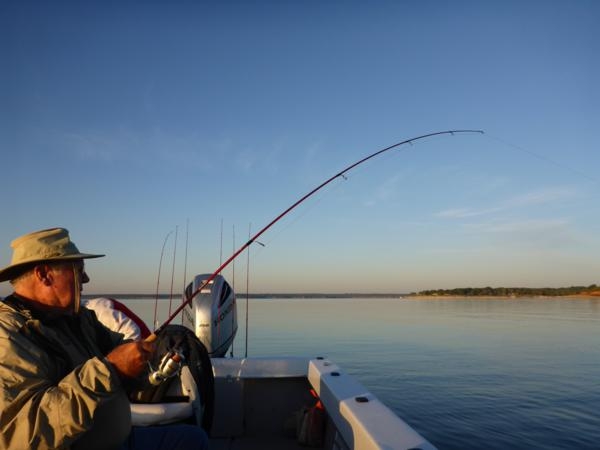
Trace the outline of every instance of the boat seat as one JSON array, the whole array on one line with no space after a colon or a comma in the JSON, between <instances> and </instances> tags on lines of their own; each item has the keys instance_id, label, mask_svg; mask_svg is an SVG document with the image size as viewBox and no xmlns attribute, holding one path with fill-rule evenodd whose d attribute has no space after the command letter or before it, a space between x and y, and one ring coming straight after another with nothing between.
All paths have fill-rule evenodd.
<instances>
[{"instance_id":1,"label":"boat seat","mask_svg":"<svg viewBox=\"0 0 600 450\"><path fill-rule=\"evenodd\" d=\"M178 422L190 422L190 420L199 425L202 423L203 409L198 388L190 371L187 366L183 366L179 378L178 382L172 383L167 392L167 397L185 399L185 401L181 401L158 403L131 403L132 426L146 426L161 425Z\"/></svg>"},{"instance_id":2,"label":"boat seat","mask_svg":"<svg viewBox=\"0 0 600 450\"><path fill-rule=\"evenodd\" d=\"M191 402L178 402L174 403L141 404L131 403L131 409L132 425L137 426L143 426L162 425L176 422L185 421L193 415L193 410Z\"/></svg>"}]
</instances>

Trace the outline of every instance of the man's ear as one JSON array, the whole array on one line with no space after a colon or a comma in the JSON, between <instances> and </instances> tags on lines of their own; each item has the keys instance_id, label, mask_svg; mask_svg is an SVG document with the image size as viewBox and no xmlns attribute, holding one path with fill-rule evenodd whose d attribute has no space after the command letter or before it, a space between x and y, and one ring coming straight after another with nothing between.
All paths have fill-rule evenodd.
<instances>
[{"instance_id":1,"label":"man's ear","mask_svg":"<svg viewBox=\"0 0 600 450\"><path fill-rule=\"evenodd\" d=\"M45 264L41 264L34 267L34 274L37 280L47 286L52 284L52 280L53 280L51 268L50 266Z\"/></svg>"}]
</instances>

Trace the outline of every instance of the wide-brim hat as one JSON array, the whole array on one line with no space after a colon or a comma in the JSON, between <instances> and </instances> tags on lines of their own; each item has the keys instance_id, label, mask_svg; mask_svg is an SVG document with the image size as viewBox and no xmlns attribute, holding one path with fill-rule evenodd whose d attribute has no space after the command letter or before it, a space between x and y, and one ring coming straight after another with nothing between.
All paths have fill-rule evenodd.
<instances>
[{"instance_id":1,"label":"wide-brim hat","mask_svg":"<svg viewBox=\"0 0 600 450\"><path fill-rule=\"evenodd\" d=\"M103 254L93 254L81 253L76 246L70 239L68 230L61 228L51 228L27 234L12 241L11 246L13 250L12 260L10 265L0 271L0 282L14 279L26 270L38 263L49 261L54 261L84 259L103 257Z\"/></svg>"}]
</instances>

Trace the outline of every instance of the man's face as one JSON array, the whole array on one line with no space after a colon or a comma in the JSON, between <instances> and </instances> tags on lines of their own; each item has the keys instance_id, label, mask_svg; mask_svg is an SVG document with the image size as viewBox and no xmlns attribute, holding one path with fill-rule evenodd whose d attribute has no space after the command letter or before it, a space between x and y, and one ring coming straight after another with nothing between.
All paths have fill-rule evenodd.
<instances>
[{"instance_id":1,"label":"man's face","mask_svg":"<svg viewBox=\"0 0 600 450\"><path fill-rule=\"evenodd\" d=\"M78 305L83 283L86 283L90 280L84 270L83 260L74 260L76 261L56 264L52 266L53 278L54 306L62 309L76 311L78 310Z\"/></svg>"}]
</instances>

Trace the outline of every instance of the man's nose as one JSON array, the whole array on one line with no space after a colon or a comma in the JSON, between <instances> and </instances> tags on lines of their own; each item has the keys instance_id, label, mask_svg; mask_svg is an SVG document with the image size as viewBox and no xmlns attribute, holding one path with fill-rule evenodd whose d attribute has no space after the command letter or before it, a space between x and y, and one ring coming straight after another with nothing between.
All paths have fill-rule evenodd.
<instances>
[{"instance_id":1,"label":"man's nose","mask_svg":"<svg viewBox=\"0 0 600 450\"><path fill-rule=\"evenodd\" d=\"M81 282L82 284L87 283L91 280L90 279L86 272L84 271L82 274L81 278Z\"/></svg>"}]
</instances>

